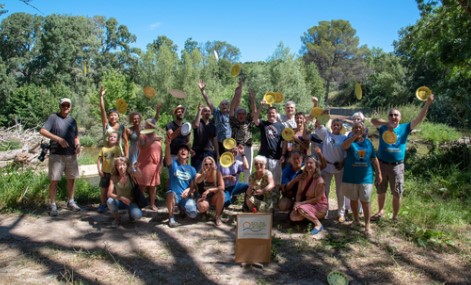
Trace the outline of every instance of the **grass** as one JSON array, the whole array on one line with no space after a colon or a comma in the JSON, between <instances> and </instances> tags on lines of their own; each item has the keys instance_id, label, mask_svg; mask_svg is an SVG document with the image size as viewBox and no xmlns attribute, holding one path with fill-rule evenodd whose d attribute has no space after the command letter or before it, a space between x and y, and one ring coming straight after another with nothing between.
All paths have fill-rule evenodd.
<instances>
[{"instance_id":1,"label":"grass","mask_svg":"<svg viewBox=\"0 0 471 285\"><path fill-rule=\"evenodd\" d=\"M9 151L17 149L19 149L23 146L22 145L21 141L15 140L10 140L12 141L8 141L0 142L0 151Z\"/></svg>"}]
</instances>

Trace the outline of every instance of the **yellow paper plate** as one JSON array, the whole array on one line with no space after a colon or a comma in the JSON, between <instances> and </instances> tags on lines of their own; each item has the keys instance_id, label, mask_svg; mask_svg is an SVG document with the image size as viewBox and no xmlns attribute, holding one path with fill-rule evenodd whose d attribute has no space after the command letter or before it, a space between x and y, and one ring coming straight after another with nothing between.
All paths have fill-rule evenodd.
<instances>
[{"instance_id":1,"label":"yellow paper plate","mask_svg":"<svg viewBox=\"0 0 471 285\"><path fill-rule=\"evenodd\" d=\"M156 92L154 88L149 86L145 86L143 90L144 90L144 95L149 99L150 99L156 96Z\"/></svg>"},{"instance_id":2,"label":"yellow paper plate","mask_svg":"<svg viewBox=\"0 0 471 285\"><path fill-rule=\"evenodd\" d=\"M223 145L226 150L231 150L235 147L236 147L237 144L235 139L231 138L228 138L223 141Z\"/></svg>"},{"instance_id":3,"label":"yellow paper plate","mask_svg":"<svg viewBox=\"0 0 471 285\"><path fill-rule=\"evenodd\" d=\"M273 92L273 95L275 99L274 98L275 102L276 103L282 103L283 101L284 96L283 95L281 92Z\"/></svg>"},{"instance_id":4,"label":"yellow paper plate","mask_svg":"<svg viewBox=\"0 0 471 285\"><path fill-rule=\"evenodd\" d=\"M313 117L317 118L323 114L324 110L322 108L318 107L314 107L314 109L313 107L310 113L311 117Z\"/></svg>"},{"instance_id":5,"label":"yellow paper plate","mask_svg":"<svg viewBox=\"0 0 471 285\"><path fill-rule=\"evenodd\" d=\"M149 134L154 133L157 131L154 129L145 129L141 131L140 132L140 133L145 135Z\"/></svg>"},{"instance_id":6,"label":"yellow paper plate","mask_svg":"<svg viewBox=\"0 0 471 285\"><path fill-rule=\"evenodd\" d=\"M181 99L186 98L187 95L186 94L184 91L175 89L171 89L168 91L173 97Z\"/></svg>"},{"instance_id":7,"label":"yellow paper plate","mask_svg":"<svg viewBox=\"0 0 471 285\"><path fill-rule=\"evenodd\" d=\"M355 85L355 95L358 100L361 100L362 98L362 88L360 84L361 83L356 82Z\"/></svg>"},{"instance_id":8,"label":"yellow paper plate","mask_svg":"<svg viewBox=\"0 0 471 285\"><path fill-rule=\"evenodd\" d=\"M385 131L382 136L383 141L384 141L389 144L394 144L397 140L397 134L396 136L395 132L391 131L387 130L389 131Z\"/></svg>"},{"instance_id":9,"label":"yellow paper plate","mask_svg":"<svg viewBox=\"0 0 471 285\"><path fill-rule=\"evenodd\" d=\"M275 98L272 92L267 92L264 96L264 98L263 98L267 104L271 106L274 102L275 104Z\"/></svg>"},{"instance_id":10,"label":"yellow paper plate","mask_svg":"<svg viewBox=\"0 0 471 285\"><path fill-rule=\"evenodd\" d=\"M425 86L420 86L416 91L416 97L421 101L427 101L428 98L432 93L431 89Z\"/></svg>"},{"instance_id":11,"label":"yellow paper plate","mask_svg":"<svg viewBox=\"0 0 471 285\"><path fill-rule=\"evenodd\" d=\"M220 156L220 157L219 161L221 166L226 167L230 167L234 162L234 158L233 154L229 151L225 152Z\"/></svg>"},{"instance_id":12,"label":"yellow paper plate","mask_svg":"<svg viewBox=\"0 0 471 285\"><path fill-rule=\"evenodd\" d=\"M295 133L295 131L291 128L284 128L282 132L282 136L284 140L288 141L292 141L294 137Z\"/></svg>"},{"instance_id":13,"label":"yellow paper plate","mask_svg":"<svg viewBox=\"0 0 471 285\"><path fill-rule=\"evenodd\" d=\"M122 114L126 113L127 109L127 104L125 100L121 98L120 98L116 100L116 108L118 112Z\"/></svg>"},{"instance_id":14,"label":"yellow paper plate","mask_svg":"<svg viewBox=\"0 0 471 285\"><path fill-rule=\"evenodd\" d=\"M349 281L346 275L340 272L336 271L333 271L328 274L327 279L329 285L346 285L350 282Z\"/></svg>"},{"instance_id":15,"label":"yellow paper plate","mask_svg":"<svg viewBox=\"0 0 471 285\"><path fill-rule=\"evenodd\" d=\"M231 75L232 77L236 77L240 74L241 70L241 68L240 64L234 64L231 69Z\"/></svg>"},{"instance_id":16,"label":"yellow paper plate","mask_svg":"<svg viewBox=\"0 0 471 285\"><path fill-rule=\"evenodd\" d=\"M323 114L318 117L317 116L318 123L322 125L326 125L330 119L330 115L328 114Z\"/></svg>"}]
</instances>

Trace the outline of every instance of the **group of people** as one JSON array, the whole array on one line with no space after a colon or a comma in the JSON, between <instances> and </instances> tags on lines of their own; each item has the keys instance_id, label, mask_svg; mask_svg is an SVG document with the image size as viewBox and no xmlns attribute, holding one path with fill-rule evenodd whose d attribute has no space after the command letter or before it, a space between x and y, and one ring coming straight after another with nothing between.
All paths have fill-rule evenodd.
<instances>
[{"instance_id":1,"label":"group of people","mask_svg":"<svg viewBox=\"0 0 471 285\"><path fill-rule=\"evenodd\" d=\"M223 209L239 197L245 211L272 212L276 210L288 213L289 219L294 222L306 219L315 224L311 232L314 236L324 230L320 220L326 218L329 208L328 198L333 177L337 196L337 218L340 223L344 223L347 209L353 213L353 225L359 225L360 212L364 215L366 235L370 233L370 220L383 218L386 193L389 184L393 198L393 221L397 223L401 197L404 189L404 159L408 135L425 117L435 96L431 95L415 119L408 123L401 123L401 114L395 107L388 112L388 120L372 119L372 124L379 130L379 147L377 152L368 138L368 130L365 126L363 113L356 113L347 122L352 124L351 133L345 134L344 120L336 118L331 121L330 128L309 115L296 111L296 104L292 101L285 102L285 114L279 114L276 108L263 101L257 106L254 92L249 90L250 112L240 106L244 81L239 81L231 100L222 100L216 108L206 92L206 84L200 79L198 86L205 101L205 106L199 105L197 113L191 124L194 142L190 142L191 131L185 130L184 116L186 109L179 104L173 111L173 120L167 124L164 139L156 134L156 124L159 119L160 106L156 107L156 117L145 120L145 126L141 126L142 116L136 111L129 115L130 128L120 124L118 111L112 109L105 113L104 101L105 89L100 89L100 105L105 142L98 158L97 165L100 176L101 202L98 211L103 212L109 209L115 218L113 225L120 223L119 209L128 209L130 219L139 219L142 215L141 209L136 205L132 190L137 184L142 192L148 191L150 210L157 210L155 203L156 187L160 185L160 171L168 171L168 184L163 186L166 190L165 199L169 217L168 226L175 227L180 225L174 216L175 208L179 209L180 215L193 218L206 213L212 205L215 209L215 225L220 227ZM41 130L41 134L51 140L49 161L50 195L51 200L50 215L57 215L55 196L58 181L65 170L69 198L67 206L73 210L81 210L74 201L74 180L78 174L76 156L80 150L76 121L69 116L72 102L69 98L60 99L60 112L51 115ZM370 200L375 179L378 196L378 213L370 215ZM258 153L254 158L252 133L255 129L260 131L260 147ZM234 158L230 166L218 162L223 152L230 152ZM294 134L290 139L283 135L284 128L291 128ZM231 138L237 143L228 150L224 141ZM393 134L394 140L384 138L385 131ZM261 119L261 112L267 108L266 120ZM308 122L314 122L314 131L308 127ZM313 97L314 107L318 107L318 99ZM162 152L162 140L166 150Z\"/></svg>"}]
</instances>

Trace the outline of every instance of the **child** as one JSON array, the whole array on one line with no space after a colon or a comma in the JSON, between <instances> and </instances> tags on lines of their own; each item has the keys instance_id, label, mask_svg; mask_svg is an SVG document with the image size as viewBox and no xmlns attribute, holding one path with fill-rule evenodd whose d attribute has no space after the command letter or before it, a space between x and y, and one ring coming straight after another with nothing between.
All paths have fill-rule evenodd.
<instances>
[{"instance_id":1,"label":"child","mask_svg":"<svg viewBox=\"0 0 471 285\"><path fill-rule=\"evenodd\" d=\"M98 172L100 176L100 180L99 185L101 188L101 193L100 198L101 202L97 212L101 213L105 212L107 208L107 194L110 181L112 166L113 159L121 156L121 152L120 148L118 144L118 132L111 132L108 136L107 140L108 142L107 146L103 146L100 152L98 157L97 164Z\"/></svg>"}]
</instances>

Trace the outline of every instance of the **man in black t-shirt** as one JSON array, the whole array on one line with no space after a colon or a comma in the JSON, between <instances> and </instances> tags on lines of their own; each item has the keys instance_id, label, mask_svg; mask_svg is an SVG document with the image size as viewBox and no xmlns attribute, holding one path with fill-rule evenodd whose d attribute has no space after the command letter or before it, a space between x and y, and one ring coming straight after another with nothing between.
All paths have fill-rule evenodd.
<instances>
[{"instance_id":1,"label":"man in black t-shirt","mask_svg":"<svg viewBox=\"0 0 471 285\"><path fill-rule=\"evenodd\" d=\"M49 191L51 203L49 213L52 216L57 216L58 212L56 204L56 199L57 185L61 178L64 172L66 176L68 197L67 207L74 211L81 211L80 207L74 202L74 190L75 179L79 174L77 156L80 152L80 148L77 125L75 119L69 115L71 110L71 100L67 98L60 99L60 112L50 115L48 119L40 130L40 134L50 139L50 153L48 163L48 174L50 181Z\"/></svg>"},{"instance_id":2,"label":"man in black t-shirt","mask_svg":"<svg viewBox=\"0 0 471 285\"><path fill-rule=\"evenodd\" d=\"M182 105L178 105L174 110L174 120L170 122L166 125L167 136L170 138L171 142L170 147L172 159L177 159L178 149L180 145L184 144L189 145L189 134L185 136L181 134L181 128L183 124L183 120L185 109Z\"/></svg>"},{"instance_id":3,"label":"man in black t-shirt","mask_svg":"<svg viewBox=\"0 0 471 285\"><path fill-rule=\"evenodd\" d=\"M201 106L201 103L198 107L198 111L192 126L194 130L194 139L192 147L194 154L191 159L191 165L195 168L197 172L200 170L202 162L206 156L212 156L216 161L219 156L218 145L216 135L216 128L214 124L210 121L211 113L211 109L206 106Z\"/></svg>"},{"instance_id":4,"label":"man in black t-shirt","mask_svg":"<svg viewBox=\"0 0 471 285\"><path fill-rule=\"evenodd\" d=\"M277 111L275 107L268 107L267 121L259 120L261 109L266 102L262 101L262 106L255 113L253 119L254 124L260 129L260 135L261 144L259 154L267 158L267 163L266 168L272 172L275 184L278 187L281 182L281 163L280 159L282 155L282 149L281 145L282 141L282 132L285 127L281 122L277 120Z\"/></svg>"}]
</instances>

